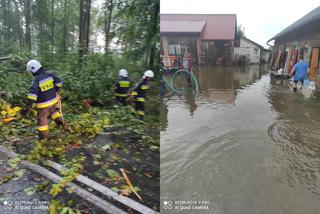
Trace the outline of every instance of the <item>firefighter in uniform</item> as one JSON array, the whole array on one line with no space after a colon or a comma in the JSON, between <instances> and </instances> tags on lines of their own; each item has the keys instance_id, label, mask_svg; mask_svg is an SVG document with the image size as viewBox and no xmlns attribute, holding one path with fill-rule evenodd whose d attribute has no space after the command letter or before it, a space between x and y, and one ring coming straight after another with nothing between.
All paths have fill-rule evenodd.
<instances>
[{"instance_id":1,"label":"firefighter in uniform","mask_svg":"<svg viewBox=\"0 0 320 214\"><path fill-rule=\"evenodd\" d=\"M48 138L48 118L51 117L55 121L57 125L62 127L65 129L66 127L62 118L62 116L56 108L56 104L58 103L58 96L57 91L61 88L62 84L61 79L52 73L47 72L41 65L39 61L35 60L30 60L27 64L27 70L33 74L34 78L27 97L27 107L22 114L27 114L34 103L36 104L39 136L42 140Z\"/></svg>"},{"instance_id":2,"label":"firefighter in uniform","mask_svg":"<svg viewBox=\"0 0 320 214\"><path fill-rule=\"evenodd\" d=\"M127 105L127 100L129 96L129 89L131 85L131 81L128 78L128 73L126 69L120 69L119 73L119 77L117 81L116 80L115 95L117 103L124 105Z\"/></svg>"},{"instance_id":3,"label":"firefighter in uniform","mask_svg":"<svg viewBox=\"0 0 320 214\"><path fill-rule=\"evenodd\" d=\"M139 115L142 119L145 114L145 106L144 104L146 100L146 91L150 88L149 84L150 80L154 77L154 75L153 71L149 70L147 72L146 70L142 79L132 90L132 95L134 98L135 105L135 109L138 115Z\"/></svg>"}]
</instances>

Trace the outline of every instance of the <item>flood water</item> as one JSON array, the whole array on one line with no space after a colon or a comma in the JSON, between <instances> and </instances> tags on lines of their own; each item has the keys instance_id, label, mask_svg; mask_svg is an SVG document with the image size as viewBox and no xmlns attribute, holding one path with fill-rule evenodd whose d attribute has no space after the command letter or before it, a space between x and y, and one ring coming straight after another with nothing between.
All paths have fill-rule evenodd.
<instances>
[{"instance_id":1,"label":"flood water","mask_svg":"<svg viewBox=\"0 0 320 214\"><path fill-rule=\"evenodd\" d=\"M161 202L168 201L174 206L164 209L162 205L161 213L225 213L238 214L260 213L307 214L320 213L320 99L310 98L305 98L301 92L294 93L289 89L287 81L271 79L265 67L253 66L240 68L220 67L208 67L200 68L195 73L199 81L199 95L195 96L191 93L182 96L174 95L163 98L160 108L161 112ZM174 207L175 203L190 203L190 201L199 205L199 201L207 201L209 210L190 210L190 206Z\"/></svg>"}]
</instances>

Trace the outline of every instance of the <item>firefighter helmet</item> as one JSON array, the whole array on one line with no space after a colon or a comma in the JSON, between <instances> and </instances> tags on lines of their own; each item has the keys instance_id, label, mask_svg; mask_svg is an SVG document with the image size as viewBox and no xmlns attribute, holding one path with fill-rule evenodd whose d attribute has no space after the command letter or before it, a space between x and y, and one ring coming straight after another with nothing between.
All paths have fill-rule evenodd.
<instances>
[{"instance_id":1,"label":"firefighter helmet","mask_svg":"<svg viewBox=\"0 0 320 214\"><path fill-rule=\"evenodd\" d=\"M150 77L148 78L153 78L154 76L154 72L150 70L146 70L148 71L145 71L143 78Z\"/></svg>"},{"instance_id":2,"label":"firefighter helmet","mask_svg":"<svg viewBox=\"0 0 320 214\"><path fill-rule=\"evenodd\" d=\"M35 73L42 67L39 61L32 59L34 60L29 60L27 64L27 70L33 73Z\"/></svg>"},{"instance_id":3,"label":"firefighter helmet","mask_svg":"<svg viewBox=\"0 0 320 214\"><path fill-rule=\"evenodd\" d=\"M124 77L128 77L128 71L125 69L120 69L119 72L119 76Z\"/></svg>"}]
</instances>

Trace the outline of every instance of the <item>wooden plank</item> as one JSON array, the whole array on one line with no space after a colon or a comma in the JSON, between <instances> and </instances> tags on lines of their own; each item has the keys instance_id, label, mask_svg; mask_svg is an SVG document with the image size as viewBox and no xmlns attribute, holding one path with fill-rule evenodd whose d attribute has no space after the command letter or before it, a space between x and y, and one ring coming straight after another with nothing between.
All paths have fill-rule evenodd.
<instances>
[{"instance_id":1,"label":"wooden plank","mask_svg":"<svg viewBox=\"0 0 320 214\"><path fill-rule=\"evenodd\" d=\"M276 71L279 67L279 64L281 55L281 51L279 48L277 55L277 57L275 65L275 66Z\"/></svg>"},{"instance_id":2,"label":"wooden plank","mask_svg":"<svg viewBox=\"0 0 320 214\"><path fill-rule=\"evenodd\" d=\"M319 48L312 48L312 53L310 67L310 80L316 80L317 76L318 65L319 59Z\"/></svg>"},{"instance_id":3,"label":"wooden plank","mask_svg":"<svg viewBox=\"0 0 320 214\"><path fill-rule=\"evenodd\" d=\"M11 57L0 57L0 61L4 60L11 59Z\"/></svg>"},{"instance_id":4,"label":"wooden plank","mask_svg":"<svg viewBox=\"0 0 320 214\"><path fill-rule=\"evenodd\" d=\"M84 189L73 183L68 183L67 187L72 189L74 193L91 203L98 207L102 209L107 213L114 214L124 214L128 213L116 207L110 203L96 196ZM21 164L26 167L46 177L56 183L60 182L63 178L40 166L36 164L31 163L27 161L21 161ZM17 157L17 154L4 147L0 145L0 152L7 155L8 157L12 158Z\"/></svg>"},{"instance_id":5,"label":"wooden plank","mask_svg":"<svg viewBox=\"0 0 320 214\"><path fill-rule=\"evenodd\" d=\"M196 64L201 64L201 51L202 53L201 46L201 41L200 37L197 37L197 58L196 58L197 60Z\"/></svg>"},{"instance_id":6,"label":"wooden plank","mask_svg":"<svg viewBox=\"0 0 320 214\"><path fill-rule=\"evenodd\" d=\"M161 37L162 41L163 54L166 58L167 57L169 56L168 43L167 36L163 36Z\"/></svg>"},{"instance_id":7,"label":"wooden plank","mask_svg":"<svg viewBox=\"0 0 320 214\"><path fill-rule=\"evenodd\" d=\"M127 197L126 197L119 195L110 189L96 182L85 176L81 175L80 175L75 179L78 181L88 186L113 199L141 213L146 214L157 214L157 212L133 200ZM54 169L58 171L65 170L66 168L59 164L52 161L46 161L46 164Z\"/></svg>"}]
</instances>

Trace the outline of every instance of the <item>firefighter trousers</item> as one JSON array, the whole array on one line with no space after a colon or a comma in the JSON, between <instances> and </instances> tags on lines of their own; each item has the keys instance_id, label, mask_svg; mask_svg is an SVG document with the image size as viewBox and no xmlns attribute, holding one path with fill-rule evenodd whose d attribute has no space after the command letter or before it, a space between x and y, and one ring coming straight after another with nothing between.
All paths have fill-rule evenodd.
<instances>
[{"instance_id":1,"label":"firefighter trousers","mask_svg":"<svg viewBox=\"0 0 320 214\"><path fill-rule=\"evenodd\" d=\"M43 139L44 138L48 138L49 131L48 122L48 118L50 118L55 121L57 125L63 127L64 125L62 117L58 110L55 107L55 105L53 105L46 108L42 108L38 109L37 120L38 118L38 125L39 137Z\"/></svg>"},{"instance_id":2,"label":"firefighter trousers","mask_svg":"<svg viewBox=\"0 0 320 214\"><path fill-rule=\"evenodd\" d=\"M135 109L137 114L141 117L143 117L145 114L145 103L140 101L135 101Z\"/></svg>"},{"instance_id":3,"label":"firefighter trousers","mask_svg":"<svg viewBox=\"0 0 320 214\"><path fill-rule=\"evenodd\" d=\"M117 103L121 104L122 105L127 105L127 98L129 97L125 96L116 96L116 99Z\"/></svg>"}]
</instances>

